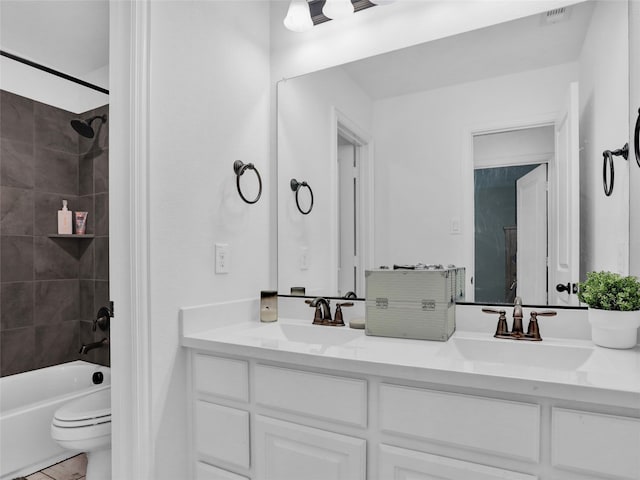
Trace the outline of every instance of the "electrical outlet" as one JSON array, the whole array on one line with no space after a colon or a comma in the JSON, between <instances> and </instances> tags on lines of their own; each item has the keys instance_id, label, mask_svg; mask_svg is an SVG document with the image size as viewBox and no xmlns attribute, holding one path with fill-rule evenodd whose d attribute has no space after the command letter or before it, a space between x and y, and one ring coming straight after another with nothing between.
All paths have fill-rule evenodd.
<instances>
[{"instance_id":1,"label":"electrical outlet","mask_svg":"<svg viewBox=\"0 0 640 480\"><path fill-rule=\"evenodd\" d=\"M228 244L217 243L215 246L215 274L224 274L230 272L230 248Z\"/></svg>"},{"instance_id":2,"label":"electrical outlet","mask_svg":"<svg viewBox=\"0 0 640 480\"><path fill-rule=\"evenodd\" d=\"M309 251L308 247L300 247L299 262L299 266L300 270L307 270L309 267Z\"/></svg>"}]
</instances>

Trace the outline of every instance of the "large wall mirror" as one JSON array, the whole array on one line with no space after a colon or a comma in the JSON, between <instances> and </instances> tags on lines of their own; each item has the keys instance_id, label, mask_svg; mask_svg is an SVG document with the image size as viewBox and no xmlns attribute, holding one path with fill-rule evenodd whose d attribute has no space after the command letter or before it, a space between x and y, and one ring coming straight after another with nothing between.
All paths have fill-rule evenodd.
<instances>
[{"instance_id":1,"label":"large wall mirror","mask_svg":"<svg viewBox=\"0 0 640 480\"><path fill-rule=\"evenodd\" d=\"M629 66L628 3L624 1L584 1L560 9L529 16L282 81L278 85L278 293L289 294L304 288L305 295L342 297L352 291L359 299L365 296L365 271L385 265L453 265L466 268L466 301L481 303L511 303L517 294L527 305L579 305L574 287L591 270L628 271L629 225L628 163L616 159L616 185L610 198L604 195L602 185L602 151L621 147L629 138ZM309 186L295 191L290 187L292 178Z\"/></svg>"}]
</instances>

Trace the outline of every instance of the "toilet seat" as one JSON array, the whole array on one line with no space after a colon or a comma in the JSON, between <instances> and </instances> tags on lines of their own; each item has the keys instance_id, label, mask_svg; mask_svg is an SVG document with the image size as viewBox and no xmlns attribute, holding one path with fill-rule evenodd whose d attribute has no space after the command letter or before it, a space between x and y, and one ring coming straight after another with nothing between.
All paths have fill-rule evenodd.
<instances>
[{"instance_id":1,"label":"toilet seat","mask_svg":"<svg viewBox=\"0 0 640 480\"><path fill-rule=\"evenodd\" d=\"M55 413L51 424L62 428L76 428L111 423L110 391L110 387L105 389L94 392L67 403L58 409Z\"/></svg>"}]
</instances>

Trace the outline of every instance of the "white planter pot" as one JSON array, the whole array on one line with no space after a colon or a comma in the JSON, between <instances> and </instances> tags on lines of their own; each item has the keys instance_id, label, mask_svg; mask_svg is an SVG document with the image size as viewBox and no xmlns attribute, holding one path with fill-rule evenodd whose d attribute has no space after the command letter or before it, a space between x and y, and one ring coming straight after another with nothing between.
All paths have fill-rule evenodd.
<instances>
[{"instance_id":1,"label":"white planter pot","mask_svg":"<svg viewBox=\"0 0 640 480\"><path fill-rule=\"evenodd\" d=\"M622 349L633 348L637 343L637 330L640 325L640 311L613 311L588 308L588 318L592 328L592 341L597 345L609 348L615 348Z\"/></svg>"}]
</instances>

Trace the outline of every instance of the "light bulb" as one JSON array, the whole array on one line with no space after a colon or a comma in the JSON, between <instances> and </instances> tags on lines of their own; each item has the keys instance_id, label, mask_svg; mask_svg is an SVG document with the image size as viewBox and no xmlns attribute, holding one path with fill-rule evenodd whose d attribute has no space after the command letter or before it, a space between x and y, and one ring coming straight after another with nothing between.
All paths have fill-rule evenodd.
<instances>
[{"instance_id":1,"label":"light bulb","mask_svg":"<svg viewBox=\"0 0 640 480\"><path fill-rule=\"evenodd\" d=\"M286 28L292 31L301 33L307 31L313 27L313 22L311 18L310 9L306 0L291 0L287 14L283 22Z\"/></svg>"},{"instance_id":2,"label":"light bulb","mask_svg":"<svg viewBox=\"0 0 640 480\"><path fill-rule=\"evenodd\" d=\"M326 0L324 7L323 5L322 13L328 18L335 20L343 18L350 16L354 13L354 9L353 5L350 0Z\"/></svg>"}]
</instances>

